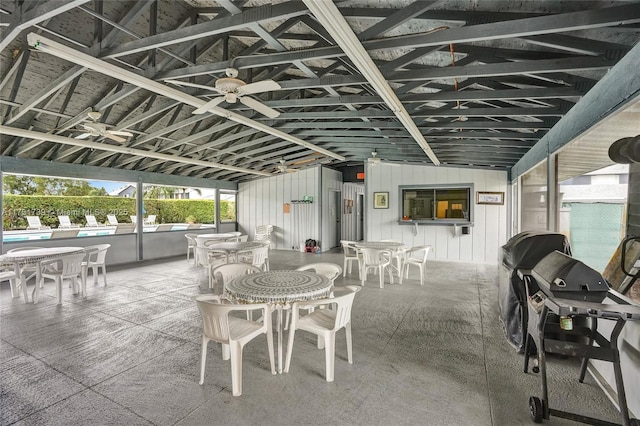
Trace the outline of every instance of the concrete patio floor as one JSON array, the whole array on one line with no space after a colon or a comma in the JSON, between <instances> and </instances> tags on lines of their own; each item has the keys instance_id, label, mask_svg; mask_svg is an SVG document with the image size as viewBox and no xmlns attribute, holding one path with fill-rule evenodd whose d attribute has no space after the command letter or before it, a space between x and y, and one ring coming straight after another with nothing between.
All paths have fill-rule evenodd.
<instances>
[{"instance_id":1,"label":"concrete patio floor","mask_svg":"<svg viewBox=\"0 0 640 426\"><path fill-rule=\"evenodd\" d=\"M324 352L315 347L315 335L297 332L290 372L274 376L270 374L266 338L260 336L244 348L242 397L232 397L230 364L221 359L220 345L210 343L204 385L198 385L201 327L199 314L191 295L208 292L206 273L181 257L109 268L107 286L89 281L86 299L63 288L63 305L56 305L55 285L49 280L37 305L23 303L21 299L11 299L7 281L0 288L0 425L159 425L250 424L423 425L509 425L532 424L528 408L529 395L540 395L540 377L522 372L522 357L506 342L498 316L497 266L429 261L424 286L420 286L416 267L402 285L388 283L380 290L377 276L372 275L355 298L352 316L354 364L347 364L344 331L337 333L334 383L324 381ZM580 385L577 360L549 357L550 407L619 422L617 411L589 374ZM331 262L342 265L342 253L309 254L273 250L270 255L271 269L291 269L313 262ZM359 284L356 272L336 280L336 286ZM567 425L576 423L553 417L546 424Z\"/></svg>"}]
</instances>

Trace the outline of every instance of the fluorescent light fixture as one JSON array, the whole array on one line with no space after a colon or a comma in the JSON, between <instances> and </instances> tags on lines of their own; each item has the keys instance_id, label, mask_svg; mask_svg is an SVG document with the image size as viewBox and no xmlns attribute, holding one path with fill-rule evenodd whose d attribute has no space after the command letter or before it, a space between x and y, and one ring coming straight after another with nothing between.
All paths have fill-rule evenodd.
<instances>
[{"instance_id":1,"label":"fluorescent light fixture","mask_svg":"<svg viewBox=\"0 0 640 426\"><path fill-rule=\"evenodd\" d=\"M176 156L121 146L80 140L57 135L26 130L0 125L0 134L4 134L28 139L41 140L110 152L128 154L144 157L182 163L192 165L197 165L205 167L222 169L264 176L272 176L271 173L259 171L212 162L185 157Z\"/></svg>"},{"instance_id":2,"label":"fluorescent light fixture","mask_svg":"<svg viewBox=\"0 0 640 426\"><path fill-rule=\"evenodd\" d=\"M439 165L439 161L407 111L380 71L373 61L333 2L329 0L322 1L316 0L303 0L307 7L324 27L352 61L367 80L373 87L434 164Z\"/></svg>"},{"instance_id":3,"label":"fluorescent light fixture","mask_svg":"<svg viewBox=\"0 0 640 426\"><path fill-rule=\"evenodd\" d=\"M28 45L39 51L45 52L93 70L115 78L197 108L205 105L206 101L182 92L176 89L126 70L104 61L85 54L66 46L41 36L35 33L28 33L27 37ZM322 148L259 122L219 107L212 107L207 110L217 115L247 126L281 138L288 141L344 162L345 157Z\"/></svg>"}]
</instances>

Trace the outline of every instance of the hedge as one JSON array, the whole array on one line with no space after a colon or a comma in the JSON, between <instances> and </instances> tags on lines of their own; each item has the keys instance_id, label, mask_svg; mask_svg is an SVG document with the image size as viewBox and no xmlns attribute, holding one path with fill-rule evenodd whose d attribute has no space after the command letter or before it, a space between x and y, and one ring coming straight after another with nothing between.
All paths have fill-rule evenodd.
<instances>
[{"instance_id":1,"label":"hedge","mask_svg":"<svg viewBox=\"0 0 640 426\"><path fill-rule=\"evenodd\" d=\"M85 215L94 215L99 223L107 223L107 214L115 214L119 222L126 223L131 222L130 216L136 214L135 199L130 198L107 196L32 196L4 194L3 199L3 226L5 230L20 229L25 229L27 225L26 216L38 216L43 225L54 227L59 226L58 215L68 215L72 223L81 224L86 224ZM153 199L144 201L145 215L156 214L156 223L185 223L188 216L193 216L195 223L214 223L215 205L214 200L186 200L182 199L172 200ZM235 215L235 202L221 201L221 220L233 220Z\"/></svg>"}]
</instances>

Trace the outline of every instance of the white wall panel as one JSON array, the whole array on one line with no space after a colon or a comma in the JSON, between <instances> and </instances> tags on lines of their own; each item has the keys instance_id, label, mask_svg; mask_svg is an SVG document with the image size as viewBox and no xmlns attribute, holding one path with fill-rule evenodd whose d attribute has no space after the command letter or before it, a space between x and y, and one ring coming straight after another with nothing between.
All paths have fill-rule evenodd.
<instances>
[{"instance_id":1,"label":"white wall panel","mask_svg":"<svg viewBox=\"0 0 640 426\"><path fill-rule=\"evenodd\" d=\"M274 234L272 238L272 248L291 250L293 246L299 246L300 242L308 238L319 239L319 213L320 203L316 201L319 196L320 167L317 167L292 173L279 174L270 178L259 179L239 184L238 191L239 210L238 215L238 225L240 230L253 238L254 230L257 225L270 224L274 226ZM306 195L314 196L314 203L309 206L299 205L294 205L291 200L300 200ZM284 203L290 203L290 213L284 214ZM305 217L308 224L300 223L300 217Z\"/></svg>"},{"instance_id":2,"label":"white wall panel","mask_svg":"<svg viewBox=\"0 0 640 426\"><path fill-rule=\"evenodd\" d=\"M473 225L468 235L463 235L460 228L456 229L450 225L419 225L417 236L412 225L399 224L399 185L465 184L474 183L474 191L507 192L507 176L505 171L482 170L465 168L404 165L400 166L383 163L374 165L366 164L365 169L367 180L365 187L365 229L365 240L392 239L399 240L410 246L425 244L434 246L430 258L438 260L457 261L472 261L478 263L497 264L499 247L506 242L506 205L475 205L475 193L473 194L474 212ZM373 209L373 192L389 192L390 209Z\"/></svg>"}]
</instances>

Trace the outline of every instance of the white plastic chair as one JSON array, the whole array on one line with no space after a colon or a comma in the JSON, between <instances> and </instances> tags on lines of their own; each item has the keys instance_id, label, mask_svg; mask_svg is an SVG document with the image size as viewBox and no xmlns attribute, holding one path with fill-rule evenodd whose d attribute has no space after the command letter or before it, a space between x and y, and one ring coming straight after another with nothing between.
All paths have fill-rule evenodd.
<instances>
[{"instance_id":1,"label":"white plastic chair","mask_svg":"<svg viewBox=\"0 0 640 426\"><path fill-rule=\"evenodd\" d=\"M352 268L353 261L358 262L358 272L360 272L361 264L361 260L362 256L360 255L358 250L355 245L356 241L342 240L339 242L341 243L344 255L343 276L346 277L347 272L351 274Z\"/></svg>"},{"instance_id":2,"label":"white plastic chair","mask_svg":"<svg viewBox=\"0 0 640 426\"><path fill-rule=\"evenodd\" d=\"M323 262L300 266L295 270L300 271L310 271L326 276L331 282L334 286L335 279L341 275L343 270L339 265L333 263ZM289 322L289 317L291 311L287 310L285 320L285 329L287 329ZM308 312L312 312L315 308L310 307ZM321 346L319 341L319 348Z\"/></svg>"},{"instance_id":3,"label":"white plastic chair","mask_svg":"<svg viewBox=\"0 0 640 426\"><path fill-rule=\"evenodd\" d=\"M35 230L52 229L48 226L45 226L41 224L40 218L37 216L26 216L26 217L28 224L27 230Z\"/></svg>"},{"instance_id":4,"label":"white plastic chair","mask_svg":"<svg viewBox=\"0 0 640 426\"><path fill-rule=\"evenodd\" d=\"M364 283L367 279L367 273L369 269L376 268L379 276L380 284L380 288L384 288L384 273L385 269L389 272L390 284L393 284L393 275L391 267L391 264L393 257L391 250L370 248L360 248L360 252L362 253L361 280L361 285L364 286Z\"/></svg>"},{"instance_id":5,"label":"white plastic chair","mask_svg":"<svg viewBox=\"0 0 640 426\"><path fill-rule=\"evenodd\" d=\"M226 284L235 278L240 276L262 271L258 267L244 263L230 263L228 264L223 264L212 268L212 275L215 281L222 286L222 293L223 295Z\"/></svg>"},{"instance_id":6,"label":"white plastic chair","mask_svg":"<svg viewBox=\"0 0 640 426\"><path fill-rule=\"evenodd\" d=\"M90 246L84 248L88 255L83 262L83 266L85 269L85 281L82 285L86 284L86 279L88 276L88 269L91 268L94 280L94 284L98 284L98 277L99 269L102 268L103 281L105 286L107 286L106 267L106 258L107 250L112 246L109 244L102 244L98 245ZM83 294L87 293L85 288L83 288Z\"/></svg>"},{"instance_id":7,"label":"white plastic chair","mask_svg":"<svg viewBox=\"0 0 640 426\"><path fill-rule=\"evenodd\" d=\"M241 235L237 238L239 238L239 242L247 242L249 236L245 234L246 235Z\"/></svg>"},{"instance_id":8,"label":"white plastic chair","mask_svg":"<svg viewBox=\"0 0 640 426\"><path fill-rule=\"evenodd\" d=\"M271 233L273 232L273 225L259 225L255 227L254 240L257 241L270 240Z\"/></svg>"},{"instance_id":9,"label":"white plastic chair","mask_svg":"<svg viewBox=\"0 0 640 426\"><path fill-rule=\"evenodd\" d=\"M330 280L333 284L336 278L342 274L343 270L339 265L333 263L323 262L319 262L321 263L316 263L304 265L295 269L298 271L312 271L325 276Z\"/></svg>"},{"instance_id":10,"label":"white plastic chair","mask_svg":"<svg viewBox=\"0 0 640 426\"><path fill-rule=\"evenodd\" d=\"M395 261L396 263L395 267L398 273L398 276L401 277L402 273L402 263L405 256L406 249L402 245L401 247L389 248L392 254L392 262ZM389 242L402 244L402 242L395 240L380 240L383 242ZM402 282L400 279L400 283Z\"/></svg>"},{"instance_id":11,"label":"white plastic chair","mask_svg":"<svg viewBox=\"0 0 640 426\"><path fill-rule=\"evenodd\" d=\"M105 225L98 223L97 220L94 215L85 215L86 220L87 224L87 227L101 227L105 226Z\"/></svg>"},{"instance_id":12,"label":"white plastic chair","mask_svg":"<svg viewBox=\"0 0 640 426\"><path fill-rule=\"evenodd\" d=\"M25 283L35 276L37 271L40 265L36 262L36 263L22 265L19 267L20 281L17 282L18 286L21 286L22 276L26 275L24 279ZM21 251L39 249L43 247L19 247L8 250L7 253L12 253ZM27 291L26 286L23 290L23 294L26 304L28 301L28 295ZM43 286L42 282L35 285Z\"/></svg>"},{"instance_id":13,"label":"white plastic chair","mask_svg":"<svg viewBox=\"0 0 640 426\"><path fill-rule=\"evenodd\" d=\"M252 259L251 264L256 267L260 268L260 270L265 271L269 271L268 254L269 248L268 246L264 246L252 250Z\"/></svg>"},{"instance_id":14,"label":"white plastic chair","mask_svg":"<svg viewBox=\"0 0 640 426\"><path fill-rule=\"evenodd\" d=\"M78 289L78 276L82 281L82 296L85 296L84 289L86 286L86 278L82 264L85 257L85 253L80 253L47 260L41 262L42 272L41 276L43 283L45 278L53 279L56 283L58 304L61 304L62 298L62 284L65 279L72 279L73 294L77 293ZM39 287L37 284L33 296L34 304L37 300Z\"/></svg>"},{"instance_id":15,"label":"white plastic chair","mask_svg":"<svg viewBox=\"0 0 640 426\"><path fill-rule=\"evenodd\" d=\"M15 266L10 265L0 265L0 282L5 281L9 281L10 287L11 297L14 298L19 297L18 293L20 285L19 284L19 278L17 274L16 275L16 270Z\"/></svg>"},{"instance_id":16,"label":"white plastic chair","mask_svg":"<svg viewBox=\"0 0 640 426\"><path fill-rule=\"evenodd\" d=\"M226 264L226 254L222 253L217 253L211 252L206 245L208 242L205 242L203 246L195 246L196 260L196 265L201 266L207 268L208 280L208 284L209 288L213 288L214 282L212 272L211 274L213 268L222 264ZM209 243L216 243L216 241L212 240Z\"/></svg>"},{"instance_id":17,"label":"white plastic chair","mask_svg":"<svg viewBox=\"0 0 640 426\"><path fill-rule=\"evenodd\" d=\"M116 216L114 215L107 215L107 218L109 225L115 226L119 224L119 223Z\"/></svg>"},{"instance_id":18,"label":"white plastic chair","mask_svg":"<svg viewBox=\"0 0 640 426\"><path fill-rule=\"evenodd\" d=\"M245 344L262 334L266 334L271 370L272 375L276 375L274 356L272 329L272 321L268 320L271 316L271 307L267 304L222 304L220 296L212 295L199 295L194 297L201 314L203 322L203 329L201 358L200 385L204 384L204 379L208 341L214 341L222 344L222 354L223 360L231 359L232 392L233 396L240 396L242 392L242 354ZM265 321L259 322L243 319L229 314L233 312L242 311L249 313L255 310L261 310Z\"/></svg>"},{"instance_id":19,"label":"white plastic chair","mask_svg":"<svg viewBox=\"0 0 640 426\"><path fill-rule=\"evenodd\" d=\"M352 364L351 310L355 294L361 289L353 285L335 289L333 297L319 300L295 302L292 305L292 319L289 334L286 359L284 371L288 373L291 360L294 338L296 330L303 330L315 334L323 340L325 351L326 382L333 382L334 378L335 350L335 335L338 330L345 327L348 363ZM300 309L305 309L309 307L322 307L323 305L331 309L318 309L304 316L300 317Z\"/></svg>"},{"instance_id":20,"label":"white plastic chair","mask_svg":"<svg viewBox=\"0 0 640 426\"><path fill-rule=\"evenodd\" d=\"M404 275L405 278L409 278L409 265L413 265L417 266L420 271L420 285L424 285L424 269L427 263L427 258L429 255L429 250L431 250L431 246L415 246L417 247L412 247L405 253L403 270L403 274L400 275L400 284L402 284L402 276Z\"/></svg>"},{"instance_id":21,"label":"white plastic chair","mask_svg":"<svg viewBox=\"0 0 640 426\"><path fill-rule=\"evenodd\" d=\"M192 254L194 259L194 265L196 262L196 253L195 249L197 245L197 240L194 238L198 235L193 233L192 233L188 233L184 235L188 242L187 251L187 260L188 262L190 258L190 254Z\"/></svg>"}]
</instances>

